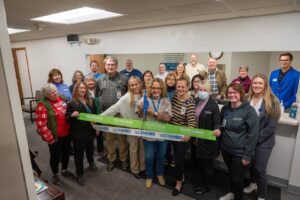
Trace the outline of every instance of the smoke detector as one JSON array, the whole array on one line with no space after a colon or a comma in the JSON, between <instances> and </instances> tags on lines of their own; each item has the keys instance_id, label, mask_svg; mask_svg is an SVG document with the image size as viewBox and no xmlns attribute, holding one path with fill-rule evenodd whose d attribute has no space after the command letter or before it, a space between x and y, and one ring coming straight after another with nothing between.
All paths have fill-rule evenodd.
<instances>
[{"instance_id":1,"label":"smoke detector","mask_svg":"<svg viewBox=\"0 0 300 200\"><path fill-rule=\"evenodd\" d=\"M44 29L45 25L46 24L35 23L34 25L38 31L40 31Z\"/></svg>"},{"instance_id":2,"label":"smoke detector","mask_svg":"<svg viewBox=\"0 0 300 200\"><path fill-rule=\"evenodd\" d=\"M83 39L83 41L81 41L89 45L95 45L99 43L101 41L99 39L95 38L90 38L86 39Z\"/></svg>"}]
</instances>

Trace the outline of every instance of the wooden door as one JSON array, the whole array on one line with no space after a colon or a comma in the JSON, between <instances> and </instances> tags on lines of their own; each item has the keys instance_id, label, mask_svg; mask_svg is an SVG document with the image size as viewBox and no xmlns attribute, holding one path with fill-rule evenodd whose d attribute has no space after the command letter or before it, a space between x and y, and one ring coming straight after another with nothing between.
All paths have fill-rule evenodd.
<instances>
[{"instance_id":1,"label":"wooden door","mask_svg":"<svg viewBox=\"0 0 300 200\"><path fill-rule=\"evenodd\" d=\"M28 97L33 97L31 78L28 63L26 48L13 48L12 51L13 56L14 64L16 75L18 87L21 103L23 106L26 102L21 98Z\"/></svg>"},{"instance_id":2,"label":"wooden door","mask_svg":"<svg viewBox=\"0 0 300 200\"><path fill-rule=\"evenodd\" d=\"M97 61L99 65L97 72L98 70L98 72L103 74L105 73L105 69L103 61L104 61L105 55L103 54L95 54L91 55L88 55L89 62L92 61Z\"/></svg>"}]
</instances>

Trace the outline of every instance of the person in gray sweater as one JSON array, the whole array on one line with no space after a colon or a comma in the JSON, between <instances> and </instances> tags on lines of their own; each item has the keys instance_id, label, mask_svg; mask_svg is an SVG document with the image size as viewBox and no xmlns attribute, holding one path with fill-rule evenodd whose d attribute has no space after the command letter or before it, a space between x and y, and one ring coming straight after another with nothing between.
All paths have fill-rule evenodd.
<instances>
[{"instance_id":1,"label":"person in gray sweater","mask_svg":"<svg viewBox=\"0 0 300 200\"><path fill-rule=\"evenodd\" d=\"M254 108L250 105L248 101L245 101L245 93L241 84L231 83L228 87L226 93L230 102L222 108L221 113L222 128L221 129L221 148L222 156L227 167L228 167L230 180L230 192L218 199L220 200L241 200L243 195L243 178L249 168L250 164L253 160L258 134L258 117Z\"/></svg>"}]
</instances>

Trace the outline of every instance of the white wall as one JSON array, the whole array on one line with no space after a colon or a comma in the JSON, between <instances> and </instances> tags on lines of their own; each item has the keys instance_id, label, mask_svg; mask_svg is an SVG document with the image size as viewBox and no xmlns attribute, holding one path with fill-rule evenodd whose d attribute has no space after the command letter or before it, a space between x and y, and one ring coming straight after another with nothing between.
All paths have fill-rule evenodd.
<instances>
[{"instance_id":1,"label":"white wall","mask_svg":"<svg viewBox=\"0 0 300 200\"><path fill-rule=\"evenodd\" d=\"M79 69L86 73L87 71L86 54L141 54L146 53L197 52L222 51L227 52L268 51L300 50L300 39L299 41L300 29L300 13L294 13L290 14L276 15L257 17L236 19L187 24L132 30L121 31L80 36L80 38L85 38L94 37L100 39L100 43L96 45L90 46L83 44L79 45L75 44L71 45L67 42L65 37L31 41L13 43L12 47L26 47L33 86L33 91L40 89L41 85L47 81L47 75L49 70L54 67L59 67L62 71L66 83L70 84L73 71ZM231 62L229 58L224 57L220 61L226 58L226 72L230 74ZM157 66L156 62L145 63L137 60L137 65L146 66ZM204 56L200 56L200 61L206 65L207 59L202 60ZM123 58L121 58L121 63L124 63ZM142 67L142 71L146 68Z\"/></svg>"}]
</instances>

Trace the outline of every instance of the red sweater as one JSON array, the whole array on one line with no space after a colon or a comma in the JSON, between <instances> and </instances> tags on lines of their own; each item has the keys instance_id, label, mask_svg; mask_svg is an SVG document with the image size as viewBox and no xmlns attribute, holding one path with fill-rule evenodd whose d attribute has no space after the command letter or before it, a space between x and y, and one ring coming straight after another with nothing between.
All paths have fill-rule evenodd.
<instances>
[{"instance_id":1,"label":"red sweater","mask_svg":"<svg viewBox=\"0 0 300 200\"><path fill-rule=\"evenodd\" d=\"M50 103L56 116L56 121L57 133L59 137L64 137L68 135L69 135L69 125L66 121L65 115L67 106L65 102L59 97L56 101L53 101L49 100ZM36 111L36 122L38 130L38 131L47 142L51 142L54 139L51 130L47 128L48 113L46 107L41 103L40 102L37 106Z\"/></svg>"}]
</instances>

